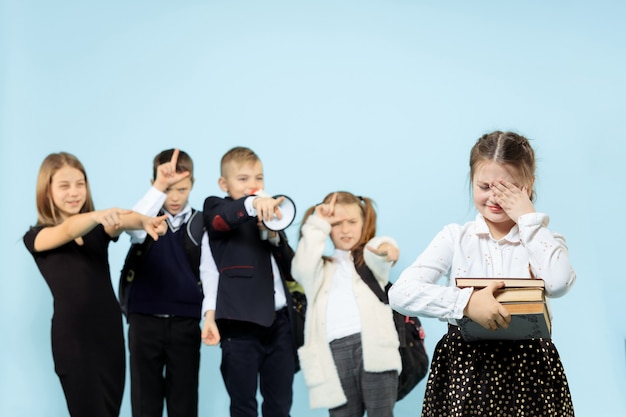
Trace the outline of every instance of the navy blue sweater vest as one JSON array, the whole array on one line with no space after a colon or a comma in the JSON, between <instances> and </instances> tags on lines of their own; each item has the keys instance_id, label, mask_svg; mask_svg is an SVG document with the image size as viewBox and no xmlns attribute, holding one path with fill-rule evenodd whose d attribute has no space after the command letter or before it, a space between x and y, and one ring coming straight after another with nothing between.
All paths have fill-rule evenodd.
<instances>
[{"instance_id":1,"label":"navy blue sweater vest","mask_svg":"<svg viewBox=\"0 0 626 417\"><path fill-rule=\"evenodd\" d=\"M142 267L136 273L133 284L130 288L128 303L128 312L146 314L165 314L196 318L200 318L203 295L200 283L190 264L185 248L186 228L181 226L175 233L169 228L166 234L151 244L149 251L144 255Z\"/></svg>"}]
</instances>

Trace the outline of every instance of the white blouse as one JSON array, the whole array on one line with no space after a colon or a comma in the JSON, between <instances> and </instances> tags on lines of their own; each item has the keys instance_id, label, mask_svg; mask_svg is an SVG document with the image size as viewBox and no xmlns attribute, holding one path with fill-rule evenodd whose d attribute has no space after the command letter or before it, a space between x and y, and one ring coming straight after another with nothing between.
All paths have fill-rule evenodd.
<instances>
[{"instance_id":1,"label":"white blouse","mask_svg":"<svg viewBox=\"0 0 626 417\"><path fill-rule=\"evenodd\" d=\"M446 319L453 324L463 316L463 311L469 300L473 288L460 289L455 286L455 277L503 278L529 278L533 275L544 280L548 297L559 297L565 294L575 282L576 275L572 268L563 236L548 230L549 217L542 213L530 213L519 217L518 222L503 239L496 240L490 235L488 227L482 215L478 214L475 220L462 225L452 224L446 226L440 231L414 263L404 270L389 292L389 301L392 308L404 314ZM443 275L447 280L440 285L436 284Z\"/></svg>"},{"instance_id":2,"label":"white blouse","mask_svg":"<svg viewBox=\"0 0 626 417\"><path fill-rule=\"evenodd\" d=\"M350 252L341 250L335 249L333 259L335 266L330 285L327 309L327 317L326 334L328 342L344 337L361 332L361 325L360 316L353 288L353 284L354 264Z\"/></svg>"}]
</instances>

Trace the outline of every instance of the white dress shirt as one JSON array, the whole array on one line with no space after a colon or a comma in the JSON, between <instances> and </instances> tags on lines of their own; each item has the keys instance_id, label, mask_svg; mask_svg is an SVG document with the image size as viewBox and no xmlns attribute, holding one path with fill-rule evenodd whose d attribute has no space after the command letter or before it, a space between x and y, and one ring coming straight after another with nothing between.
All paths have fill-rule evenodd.
<instances>
[{"instance_id":1,"label":"white dress shirt","mask_svg":"<svg viewBox=\"0 0 626 417\"><path fill-rule=\"evenodd\" d=\"M341 250L335 249L333 257L335 268L331 280L327 308L327 322L326 329L327 339L329 342L337 339L361 332L361 325L359 309L357 305L353 288L353 283L355 268L350 252Z\"/></svg>"},{"instance_id":2,"label":"white dress shirt","mask_svg":"<svg viewBox=\"0 0 626 417\"><path fill-rule=\"evenodd\" d=\"M404 270L389 292L390 306L403 314L442 318L453 324L460 319L472 293L472 288L460 289L455 286L455 277L505 278L531 278L531 269L534 276L545 280L546 296L557 297L564 295L575 282L575 273L572 268L563 236L548 230L549 217L542 213L530 213L519 217L518 222L503 239L496 240L490 235L488 227L482 215L478 214L475 220L462 225L452 224L446 226L440 231L414 263ZM443 275L447 280L441 285L436 284Z\"/></svg>"}]
</instances>

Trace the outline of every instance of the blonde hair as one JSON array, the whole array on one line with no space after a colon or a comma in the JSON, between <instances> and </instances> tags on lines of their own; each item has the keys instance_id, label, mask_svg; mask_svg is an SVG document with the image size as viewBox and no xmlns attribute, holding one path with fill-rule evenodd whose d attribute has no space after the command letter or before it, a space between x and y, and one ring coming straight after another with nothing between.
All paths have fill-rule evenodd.
<instances>
[{"instance_id":1,"label":"blonde hair","mask_svg":"<svg viewBox=\"0 0 626 417\"><path fill-rule=\"evenodd\" d=\"M354 259L357 265L364 264L363 253L364 248L368 241L375 237L376 233L376 227L377 215L374 206L374 202L370 198L358 196L346 191L338 191L330 193L324 198L322 203L326 204L330 202L334 194L337 194L336 204L346 205L353 204L357 205L360 209L363 221L363 226L361 236L359 240L351 250ZM315 210L315 206L311 206L305 213L303 217L302 224L304 224L308 218ZM302 236L302 226L300 229L300 239Z\"/></svg>"},{"instance_id":2,"label":"blonde hair","mask_svg":"<svg viewBox=\"0 0 626 417\"><path fill-rule=\"evenodd\" d=\"M224 154L221 160L221 176L224 177L226 176L226 167L229 163L233 163L242 164L247 162L256 163L261 159L250 149L246 147L242 147L234 147Z\"/></svg>"},{"instance_id":3,"label":"blonde hair","mask_svg":"<svg viewBox=\"0 0 626 417\"><path fill-rule=\"evenodd\" d=\"M60 152L48 155L43 161L39 171L36 189L36 203L38 216L37 225L53 226L62 223L62 218L58 209L54 204L50 190L53 176L61 169L66 166L79 170L85 176L86 196L85 205L80 209L80 213L89 212L94 210L93 202L85 169L80 161L73 155L66 152Z\"/></svg>"}]
</instances>

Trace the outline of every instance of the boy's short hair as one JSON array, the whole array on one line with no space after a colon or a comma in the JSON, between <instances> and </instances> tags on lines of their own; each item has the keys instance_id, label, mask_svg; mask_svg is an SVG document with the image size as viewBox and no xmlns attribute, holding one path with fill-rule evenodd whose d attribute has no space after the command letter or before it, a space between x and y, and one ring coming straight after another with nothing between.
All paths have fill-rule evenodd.
<instances>
[{"instance_id":1,"label":"boy's short hair","mask_svg":"<svg viewBox=\"0 0 626 417\"><path fill-rule=\"evenodd\" d=\"M177 161L176 170L177 173L187 172L191 173L189 177L193 183L194 179L193 174L193 162L191 158L187 153L180 149ZM173 153L176 149L169 149L163 151L155 156L153 163L153 180L156 180L158 166L168 162L171 160Z\"/></svg>"},{"instance_id":2,"label":"boy's short hair","mask_svg":"<svg viewBox=\"0 0 626 417\"><path fill-rule=\"evenodd\" d=\"M222 156L221 163L221 176L225 176L225 169L226 165L232 162L239 164L247 162L255 163L261 160L250 148L238 146L231 149Z\"/></svg>"}]
</instances>

